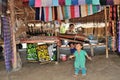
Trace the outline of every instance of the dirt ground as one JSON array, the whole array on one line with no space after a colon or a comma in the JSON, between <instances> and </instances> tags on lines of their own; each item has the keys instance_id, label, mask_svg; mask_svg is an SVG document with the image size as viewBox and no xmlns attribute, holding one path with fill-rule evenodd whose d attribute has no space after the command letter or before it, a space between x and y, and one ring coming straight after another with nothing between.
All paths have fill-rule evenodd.
<instances>
[{"instance_id":1,"label":"dirt ground","mask_svg":"<svg viewBox=\"0 0 120 80\"><path fill-rule=\"evenodd\" d=\"M73 60L69 60L64 62L61 61L61 62L57 64L51 63L46 64L34 63L27 63L29 62L23 63L23 68L18 71L9 73L9 76L8 76L6 71L4 67L4 64L1 60L0 65L0 80L75 80L74 76L73 78L74 71L73 64ZM120 80L120 57L115 54L109 55L109 58L107 59L106 60L105 55L98 55L94 56L92 61L87 60L87 65L86 63L87 70L87 74L86 76L82 76L80 72L79 77L79 79L77 80Z\"/></svg>"}]
</instances>

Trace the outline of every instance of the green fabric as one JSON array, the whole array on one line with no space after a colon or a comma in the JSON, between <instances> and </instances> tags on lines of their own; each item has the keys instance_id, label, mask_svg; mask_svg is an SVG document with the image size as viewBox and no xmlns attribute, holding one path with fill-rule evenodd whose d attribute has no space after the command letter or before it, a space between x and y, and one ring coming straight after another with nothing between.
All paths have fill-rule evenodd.
<instances>
[{"instance_id":1,"label":"green fabric","mask_svg":"<svg viewBox=\"0 0 120 80\"><path fill-rule=\"evenodd\" d=\"M78 51L74 51L76 52L74 54L75 58L74 64L75 68L85 68L86 56L87 55L86 51L82 50L78 53Z\"/></svg>"},{"instance_id":2,"label":"green fabric","mask_svg":"<svg viewBox=\"0 0 120 80\"><path fill-rule=\"evenodd\" d=\"M65 0L65 4L67 5L71 5L71 0Z\"/></svg>"},{"instance_id":3,"label":"green fabric","mask_svg":"<svg viewBox=\"0 0 120 80\"><path fill-rule=\"evenodd\" d=\"M98 12L97 8L98 7L94 5L92 6L93 12L93 14Z\"/></svg>"}]
</instances>

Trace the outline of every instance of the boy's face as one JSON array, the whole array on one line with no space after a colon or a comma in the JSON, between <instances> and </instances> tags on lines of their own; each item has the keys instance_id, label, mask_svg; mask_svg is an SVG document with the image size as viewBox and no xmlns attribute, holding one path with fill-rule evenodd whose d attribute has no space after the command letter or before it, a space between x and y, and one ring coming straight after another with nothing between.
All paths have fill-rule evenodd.
<instances>
[{"instance_id":1,"label":"boy's face","mask_svg":"<svg viewBox=\"0 0 120 80\"><path fill-rule=\"evenodd\" d=\"M79 44L76 44L76 49L79 50L83 47Z\"/></svg>"}]
</instances>

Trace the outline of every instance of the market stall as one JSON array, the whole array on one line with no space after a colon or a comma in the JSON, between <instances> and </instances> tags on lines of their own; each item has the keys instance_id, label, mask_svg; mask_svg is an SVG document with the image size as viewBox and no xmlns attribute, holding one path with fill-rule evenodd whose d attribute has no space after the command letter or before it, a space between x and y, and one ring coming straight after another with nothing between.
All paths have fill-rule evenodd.
<instances>
[{"instance_id":1,"label":"market stall","mask_svg":"<svg viewBox=\"0 0 120 80\"><path fill-rule=\"evenodd\" d=\"M4 15L6 16L6 15L10 18L11 34L11 40L13 40L9 43L12 44L13 66L14 69L17 68L17 61L16 46L17 42L20 43L36 43L40 42L47 43L57 43L59 40L59 38L56 39L55 35L56 36L58 37L59 27L57 22L61 23L63 21L66 19L70 19L70 23L76 23L76 21L83 23L91 22L95 23L96 21L97 23L104 22L105 26L104 31L105 31L103 35L105 36L106 56L108 59L108 28L111 29L112 33L112 37L114 37L112 42L117 42L116 39L116 33L117 33L115 25L119 20L119 7L120 1L118 0L68 0L49 0L49 4L47 0L9 0L8 5L8 9L5 10L5 7L3 10L5 14L6 12L8 13ZM55 25L55 27L43 25L36 27L36 25L29 26L28 23L31 21L40 23L43 22L53 24ZM22 26L18 25L16 25L17 21L17 19L19 23L21 19L23 21L22 28L19 28ZM100 12L99 14L103 17L94 17L91 15L96 14L99 12ZM82 39L83 40L86 38L84 37L77 36L78 41ZM85 33L89 34L91 32L90 28L89 30L86 29ZM98 36L102 36L93 31L97 29L93 29L91 30L97 34L94 35ZM110 22L112 23L112 27L109 27L108 24ZM62 36L62 38L67 38L64 36ZM21 33L17 35L17 32ZM98 32L100 30L99 28ZM71 37L71 36L69 37L70 39ZM31 37L34 36L36 37ZM7 0L3 0L5 1ZM21 26L19 27L17 26ZM46 28L47 26L47 30ZM66 37L68 38L68 36ZM46 39L47 37L47 41ZM87 17L88 16L90 17ZM22 32L23 31L25 32Z\"/></svg>"}]
</instances>

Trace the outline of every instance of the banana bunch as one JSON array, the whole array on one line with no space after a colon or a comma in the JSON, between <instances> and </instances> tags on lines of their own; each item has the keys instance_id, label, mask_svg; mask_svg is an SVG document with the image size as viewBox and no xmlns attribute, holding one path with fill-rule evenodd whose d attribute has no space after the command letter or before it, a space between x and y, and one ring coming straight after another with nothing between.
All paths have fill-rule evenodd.
<instances>
[{"instance_id":1,"label":"banana bunch","mask_svg":"<svg viewBox=\"0 0 120 80\"><path fill-rule=\"evenodd\" d=\"M43 62L44 61L49 61L50 59L48 52L48 50L47 45L39 45L39 47L38 45L36 49L37 51L39 61Z\"/></svg>"}]
</instances>

